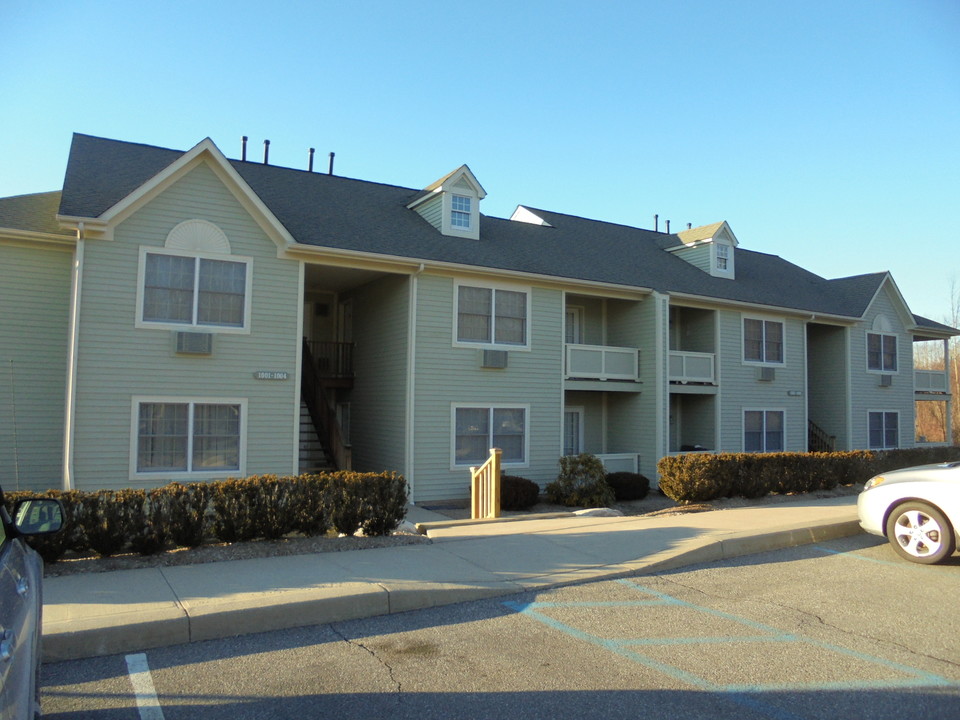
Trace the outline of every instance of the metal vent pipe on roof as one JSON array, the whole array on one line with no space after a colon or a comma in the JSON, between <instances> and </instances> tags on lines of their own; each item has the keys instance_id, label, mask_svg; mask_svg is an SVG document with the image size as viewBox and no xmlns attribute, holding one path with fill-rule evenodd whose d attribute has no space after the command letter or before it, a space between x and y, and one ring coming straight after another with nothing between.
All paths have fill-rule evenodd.
<instances>
[{"instance_id":1,"label":"metal vent pipe on roof","mask_svg":"<svg viewBox=\"0 0 960 720\"><path fill-rule=\"evenodd\" d=\"M313 168L315 148L310 147L308 153L308 172L313 172Z\"/></svg>"},{"instance_id":2,"label":"metal vent pipe on roof","mask_svg":"<svg viewBox=\"0 0 960 720\"><path fill-rule=\"evenodd\" d=\"M670 232L670 220L666 220L666 233L669 234Z\"/></svg>"},{"instance_id":3,"label":"metal vent pipe on roof","mask_svg":"<svg viewBox=\"0 0 960 720\"><path fill-rule=\"evenodd\" d=\"M654 214L654 228L655 232L658 232L658 214Z\"/></svg>"},{"instance_id":4,"label":"metal vent pipe on roof","mask_svg":"<svg viewBox=\"0 0 960 720\"><path fill-rule=\"evenodd\" d=\"M330 151L329 156L329 160L328 175L333 175L334 161L335 153Z\"/></svg>"},{"instance_id":5,"label":"metal vent pipe on roof","mask_svg":"<svg viewBox=\"0 0 960 720\"><path fill-rule=\"evenodd\" d=\"M248 138L245 134L242 138L242 144L241 142L242 149L241 156L241 160L245 162L247 157L247 144Z\"/></svg>"},{"instance_id":6,"label":"metal vent pipe on roof","mask_svg":"<svg viewBox=\"0 0 960 720\"><path fill-rule=\"evenodd\" d=\"M687 225L687 230L692 229L692 223L688 222Z\"/></svg>"},{"instance_id":7,"label":"metal vent pipe on roof","mask_svg":"<svg viewBox=\"0 0 960 720\"><path fill-rule=\"evenodd\" d=\"M269 158L269 152L270 140L266 139L264 141L264 155L263 164L268 164Z\"/></svg>"}]
</instances>

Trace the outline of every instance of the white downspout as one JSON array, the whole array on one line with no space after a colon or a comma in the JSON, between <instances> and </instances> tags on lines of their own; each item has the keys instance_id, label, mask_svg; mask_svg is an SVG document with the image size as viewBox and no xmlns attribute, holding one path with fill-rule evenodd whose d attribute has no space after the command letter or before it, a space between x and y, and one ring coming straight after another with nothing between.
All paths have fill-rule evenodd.
<instances>
[{"instance_id":1,"label":"white downspout","mask_svg":"<svg viewBox=\"0 0 960 720\"><path fill-rule=\"evenodd\" d=\"M417 270L411 275L408 316L409 338L407 356L407 387L406 410L406 447L405 470L404 474L408 483L410 494L409 501L413 505L416 501L414 466L415 438L414 426L415 420L415 379L417 324L418 283L420 274L424 271L425 266L422 262Z\"/></svg>"},{"instance_id":2,"label":"white downspout","mask_svg":"<svg viewBox=\"0 0 960 720\"><path fill-rule=\"evenodd\" d=\"M80 222L77 229L77 241L71 271L71 287L68 329L68 351L65 401L62 482L62 490L71 490L75 488L74 467L74 449L78 359L79 325L83 258L84 254L84 223Z\"/></svg>"}]
</instances>

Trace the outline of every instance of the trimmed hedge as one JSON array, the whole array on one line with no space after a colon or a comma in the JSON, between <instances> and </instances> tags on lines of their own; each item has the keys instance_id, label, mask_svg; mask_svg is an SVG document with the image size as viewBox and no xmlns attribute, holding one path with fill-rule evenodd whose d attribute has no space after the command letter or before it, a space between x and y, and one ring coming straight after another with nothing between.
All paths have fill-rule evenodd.
<instances>
[{"instance_id":1,"label":"trimmed hedge","mask_svg":"<svg viewBox=\"0 0 960 720\"><path fill-rule=\"evenodd\" d=\"M678 503L702 502L725 497L757 498L772 493L803 493L860 483L879 473L898 468L960 460L960 447L938 447L882 451L862 451L823 453L747 453L689 454L661 458L657 467L660 476L659 487L664 494Z\"/></svg>"},{"instance_id":2,"label":"trimmed hedge","mask_svg":"<svg viewBox=\"0 0 960 720\"><path fill-rule=\"evenodd\" d=\"M501 510L527 510L534 506L539 498L539 486L531 480L519 476L501 475Z\"/></svg>"},{"instance_id":3,"label":"trimmed hedge","mask_svg":"<svg viewBox=\"0 0 960 720\"><path fill-rule=\"evenodd\" d=\"M650 487L650 480L642 474L637 473L620 471L606 474L606 481L613 491L617 501L630 501L643 499L648 495Z\"/></svg>"},{"instance_id":4,"label":"trimmed hedge","mask_svg":"<svg viewBox=\"0 0 960 720\"><path fill-rule=\"evenodd\" d=\"M127 551L150 555L171 547L197 547L206 540L232 542L262 538L276 539L295 532L307 535L325 534L330 528L349 536L361 529L368 536L390 534L406 516L408 493L406 479L393 473L358 473L346 471L315 475L287 476L265 475L207 483L173 484L150 490L137 489L84 491L11 492L4 495L9 513L19 498L44 496L59 499L64 507L64 526L58 534L26 538L47 562L53 563L69 551L80 553L90 549L105 557Z\"/></svg>"}]
</instances>

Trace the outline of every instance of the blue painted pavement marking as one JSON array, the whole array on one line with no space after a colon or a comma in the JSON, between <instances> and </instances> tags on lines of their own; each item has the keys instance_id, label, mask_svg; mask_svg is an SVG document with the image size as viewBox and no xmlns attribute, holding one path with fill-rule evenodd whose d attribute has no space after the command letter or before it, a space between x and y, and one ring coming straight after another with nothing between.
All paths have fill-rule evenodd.
<instances>
[{"instance_id":1,"label":"blue painted pavement marking","mask_svg":"<svg viewBox=\"0 0 960 720\"><path fill-rule=\"evenodd\" d=\"M504 601L504 605L570 637L595 645L684 683L706 691L726 694L731 701L762 713L776 720L804 720L801 716L763 702L757 696L768 692L891 689L957 686L952 681L922 670L839 646L796 635L750 619L687 602L627 579L614 581L647 597L632 601L596 602L575 601L567 602L526 602ZM842 682L740 684L718 684L698 675L645 654L641 651L643 647L730 643L759 643L796 643L843 655L907 676L878 680L865 680ZM543 612L552 609L589 608L658 607L673 606L727 620L754 630L757 634L703 637L684 636L610 639L597 636L556 619Z\"/></svg>"}]
</instances>

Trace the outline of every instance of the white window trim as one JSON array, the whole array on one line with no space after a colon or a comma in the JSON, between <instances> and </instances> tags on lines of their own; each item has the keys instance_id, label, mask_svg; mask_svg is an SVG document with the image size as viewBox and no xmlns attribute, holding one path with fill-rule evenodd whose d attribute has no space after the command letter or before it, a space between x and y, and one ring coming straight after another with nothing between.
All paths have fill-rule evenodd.
<instances>
[{"instance_id":1,"label":"white window trim","mask_svg":"<svg viewBox=\"0 0 960 720\"><path fill-rule=\"evenodd\" d=\"M868 330L864 336L865 364L867 373L878 375L900 375L900 354L901 342L900 337L896 333ZM895 361L897 366L895 370L890 370L871 368L869 364L870 358L869 339L870 335L876 335L881 337L893 337L896 341ZM882 361L882 344L881 346L881 363Z\"/></svg>"},{"instance_id":2,"label":"white window trim","mask_svg":"<svg viewBox=\"0 0 960 720\"><path fill-rule=\"evenodd\" d=\"M786 408L780 407L744 407L741 413L741 451L745 453L750 452L750 453L765 454L771 452L788 452L787 441L788 435L787 431L788 425L788 418ZM746 450L746 412L761 412L765 413L774 412L778 412L782 414L783 418L783 425L782 429L783 441L783 450L766 450L765 436L764 439L764 449L760 451L750 451Z\"/></svg>"},{"instance_id":3,"label":"white window trim","mask_svg":"<svg viewBox=\"0 0 960 720\"><path fill-rule=\"evenodd\" d=\"M869 409L866 414L867 423L866 426L866 445L869 450L885 450L898 449L902 447L902 414L900 410L894 409ZM897 434L896 445L892 447L880 446L882 447L875 447L870 445L870 415L875 413L886 414L895 414L897 417Z\"/></svg>"},{"instance_id":4,"label":"white window trim","mask_svg":"<svg viewBox=\"0 0 960 720\"><path fill-rule=\"evenodd\" d=\"M443 235L458 236L470 239L479 239L479 198L477 194L461 189L453 190L443 192L442 221L442 231ZM453 211L453 195L470 198L471 206L469 217L469 227L457 226L452 224Z\"/></svg>"},{"instance_id":5,"label":"white window trim","mask_svg":"<svg viewBox=\"0 0 960 720\"><path fill-rule=\"evenodd\" d=\"M477 467L485 461L486 457L481 463L473 464L457 464L456 459L456 414L458 409L474 408L491 410L500 409L515 409L524 411L524 461L519 463L502 461L501 468L526 468L530 466L530 446L531 424L530 405L521 403L456 402L451 404L450 419L450 470L460 472L467 470L472 466Z\"/></svg>"},{"instance_id":6,"label":"white window trim","mask_svg":"<svg viewBox=\"0 0 960 720\"><path fill-rule=\"evenodd\" d=\"M201 252L191 252L183 250L158 247L140 246L137 282L135 328L186 331L193 331L228 334L250 334L251 330L253 257ZM179 323L148 321L143 320L143 310L146 258L147 254L160 254L183 257L242 263L246 265L244 297L244 315L242 327L234 327L189 323Z\"/></svg>"},{"instance_id":7,"label":"white window trim","mask_svg":"<svg viewBox=\"0 0 960 720\"><path fill-rule=\"evenodd\" d=\"M785 318L757 315L750 315L742 314L740 322L740 347L742 364L746 365L755 366L783 367L786 365L787 353L787 324ZM761 361L746 358L745 353L745 320L755 320L764 323L778 323L783 327L782 338L782 361L769 361L765 359ZM764 352L764 358L766 358L765 341L762 345ZM765 325L764 327L764 339L765 337Z\"/></svg>"},{"instance_id":8,"label":"white window trim","mask_svg":"<svg viewBox=\"0 0 960 720\"><path fill-rule=\"evenodd\" d=\"M476 282L457 279L454 283L452 329L453 347L525 351L531 351L532 301L532 288L528 286L522 286L500 283ZM525 344L499 343L493 341L488 343L484 342L462 341L458 339L459 313L459 290L461 286L488 289L495 291L500 290L524 293L526 298L525 339ZM491 330L491 339L495 338L495 325ZM496 307L494 298L492 310L495 316ZM496 321L492 317L492 322Z\"/></svg>"},{"instance_id":9,"label":"white window trim","mask_svg":"<svg viewBox=\"0 0 960 720\"><path fill-rule=\"evenodd\" d=\"M131 403L130 446L129 455L129 477L131 481L138 481L162 479L177 480L211 480L232 477L244 477L246 472L248 399L244 398L234 398L195 396L132 396ZM137 467L139 435L139 410L141 404L176 404L174 403L194 405L201 404L226 405L240 405L239 452L239 469L233 470L191 471L180 472L167 470L149 472L139 471Z\"/></svg>"}]
</instances>

